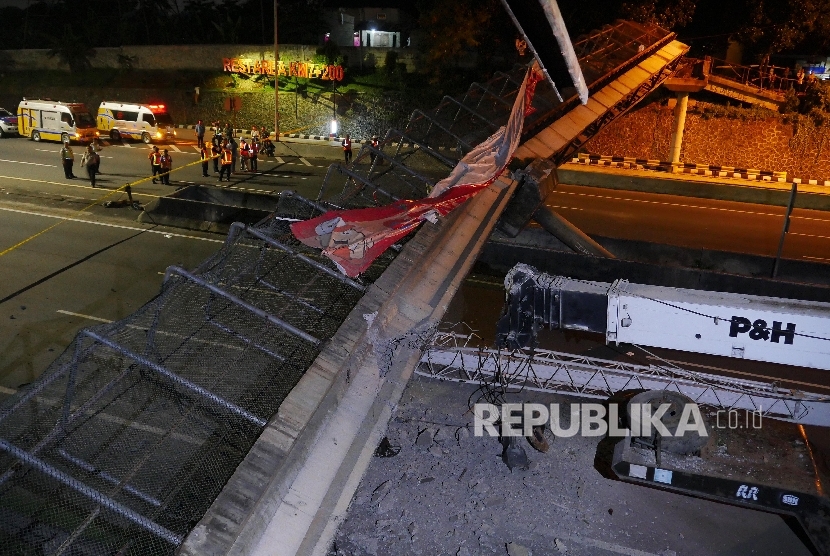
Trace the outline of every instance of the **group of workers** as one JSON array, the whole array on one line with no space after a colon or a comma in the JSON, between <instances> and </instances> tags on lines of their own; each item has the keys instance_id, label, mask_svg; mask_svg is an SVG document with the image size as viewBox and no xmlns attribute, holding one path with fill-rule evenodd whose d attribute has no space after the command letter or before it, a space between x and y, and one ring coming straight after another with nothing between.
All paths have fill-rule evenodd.
<instances>
[{"instance_id":1,"label":"group of workers","mask_svg":"<svg viewBox=\"0 0 830 556\"><path fill-rule=\"evenodd\" d=\"M200 152L203 177L210 177L209 171L210 161L213 160L213 172L219 174L219 182L226 178L229 182L231 174L237 173L237 162L240 161L240 172L256 172L258 168L258 157L261 152L270 157L274 157L276 148L264 126L252 128L250 141L242 137L237 143L234 131L229 122L223 129L218 122L213 124L214 134L209 146L204 140L205 127L200 119L195 128L195 134ZM173 166L173 159L168 150L153 146L148 156L151 166L152 184L170 185L170 176ZM87 171L92 187L96 187L96 175L100 173L100 157L97 153L101 148L98 141L87 146L80 163ZM59 152L66 179L76 178L73 172L74 153L68 141ZM342 142L346 163L351 162L351 136L348 133ZM379 144L377 136L373 136L371 143L373 150L370 154L373 164L376 156L375 150ZM260 136L265 137L260 143Z\"/></svg>"},{"instance_id":2,"label":"group of workers","mask_svg":"<svg viewBox=\"0 0 830 556\"><path fill-rule=\"evenodd\" d=\"M232 129L229 124L223 131L218 125L214 125L214 133L210 147L202 141L200 154L202 166L202 177L209 177L209 161L213 159L213 172L219 174L219 182L226 178L229 182L231 174L237 173L237 163L239 160L241 172L256 172L258 168L258 158L260 151L269 156L274 156L275 148L269 136L261 144L259 138L260 131L256 126L252 129L250 141L242 138L237 142ZM263 127L262 132L267 133Z\"/></svg>"}]
</instances>

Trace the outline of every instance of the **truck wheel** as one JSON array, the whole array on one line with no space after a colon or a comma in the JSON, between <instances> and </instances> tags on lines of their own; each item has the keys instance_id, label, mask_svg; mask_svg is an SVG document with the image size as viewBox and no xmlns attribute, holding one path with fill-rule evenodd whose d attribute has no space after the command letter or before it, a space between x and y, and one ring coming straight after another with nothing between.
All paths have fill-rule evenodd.
<instances>
[{"instance_id":1,"label":"truck wheel","mask_svg":"<svg viewBox=\"0 0 830 556\"><path fill-rule=\"evenodd\" d=\"M62 133L61 136L61 143L66 143L70 141L70 138L68 134L64 133Z\"/></svg>"},{"instance_id":2,"label":"truck wheel","mask_svg":"<svg viewBox=\"0 0 830 556\"><path fill-rule=\"evenodd\" d=\"M32 140L36 142L40 142L41 138L40 133L37 131L33 131L32 134Z\"/></svg>"},{"instance_id":3,"label":"truck wheel","mask_svg":"<svg viewBox=\"0 0 830 556\"><path fill-rule=\"evenodd\" d=\"M142 141L146 144L150 144L151 142L151 138L149 134L145 132L146 133L142 133L142 137L141 135Z\"/></svg>"},{"instance_id":4,"label":"truck wheel","mask_svg":"<svg viewBox=\"0 0 830 556\"><path fill-rule=\"evenodd\" d=\"M121 140L121 136L118 130L117 130L112 129L110 133L110 137L112 141L119 141Z\"/></svg>"}]
</instances>

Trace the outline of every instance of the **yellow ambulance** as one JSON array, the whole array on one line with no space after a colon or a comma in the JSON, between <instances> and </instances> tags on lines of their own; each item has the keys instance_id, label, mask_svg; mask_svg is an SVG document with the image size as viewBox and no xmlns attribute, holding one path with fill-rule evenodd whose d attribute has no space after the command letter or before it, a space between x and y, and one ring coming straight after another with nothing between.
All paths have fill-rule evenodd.
<instances>
[{"instance_id":1,"label":"yellow ambulance","mask_svg":"<svg viewBox=\"0 0 830 556\"><path fill-rule=\"evenodd\" d=\"M64 142L71 141L84 142L91 141L98 136L95 121L84 104L80 103L70 103L46 99L38 100L24 100L19 104L17 112L18 124L18 133L35 141L48 140Z\"/></svg>"},{"instance_id":2,"label":"yellow ambulance","mask_svg":"<svg viewBox=\"0 0 830 556\"><path fill-rule=\"evenodd\" d=\"M97 110L97 125L99 132L110 137L114 142L123 138L127 139L140 140L147 144L164 139L173 139L176 135L173 121L164 104L143 104L125 103L117 101L103 101Z\"/></svg>"}]
</instances>

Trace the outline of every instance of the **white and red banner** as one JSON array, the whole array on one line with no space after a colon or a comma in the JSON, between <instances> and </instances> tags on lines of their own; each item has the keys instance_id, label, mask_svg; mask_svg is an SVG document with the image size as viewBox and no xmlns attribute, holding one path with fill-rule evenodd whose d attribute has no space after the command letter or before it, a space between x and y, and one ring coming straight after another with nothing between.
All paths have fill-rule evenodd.
<instances>
[{"instance_id":1,"label":"white and red banner","mask_svg":"<svg viewBox=\"0 0 830 556\"><path fill-rule=\"evenodd\" d=\"M308 246L319 248L349 277L354 277L365 271L378 256L426 220L436 223L439 216L445 216L458 206L494 181L506 168L519 144L525 116L532 112L531 103L535 85L542 77L535 64L527 73L514 103L508 123L471 151L457 164L448 177L437 183L426 199L399 201L387 206L362 209L331 211L313 219L292 224L291 229L297 239Z\"/></svg>"}]
</instances>

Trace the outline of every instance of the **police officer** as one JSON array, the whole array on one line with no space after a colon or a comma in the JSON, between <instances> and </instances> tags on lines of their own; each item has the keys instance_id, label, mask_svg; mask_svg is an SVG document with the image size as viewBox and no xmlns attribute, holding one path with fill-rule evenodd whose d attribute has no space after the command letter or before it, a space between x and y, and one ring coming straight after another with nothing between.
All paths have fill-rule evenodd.
<instances>
[{"instance_id":1,"label":"police officer","mask_svg":"<svg viewBox=\"0 0 830 556\"><path fill-rule=\"evenodd\" d=\"M198 120L195 129L195 133L197 140L197 146L201 149L204 145L205 127L202 120Z\"/></svg>"},{"instance_id":2,"label":"police officer","mask_svg":"<svg viewBox=\"0 0 830 556\"><path fill-rule=\"evenodd\" d=\"M61 159L66 179L74 179L75 177L73 173L74 155L69 142L70 141L66 141L63 147L60 152Z\"/></svg>"}]
</instances>

